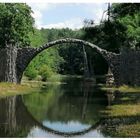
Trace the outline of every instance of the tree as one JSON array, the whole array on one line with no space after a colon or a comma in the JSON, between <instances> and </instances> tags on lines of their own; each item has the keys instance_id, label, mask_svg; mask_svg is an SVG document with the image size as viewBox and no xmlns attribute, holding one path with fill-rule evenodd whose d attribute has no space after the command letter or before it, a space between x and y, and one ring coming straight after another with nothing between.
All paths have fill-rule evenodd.
<instances>
[{"instance_id":1,"label":"tree","mask_svg":"<svg viewBox=\"0 0 140 140\"><path fill-rule=\"evenodd\" d=\"M139 13L140 9L140 3L114 3L113 5L112 3L111 10L111 17L114 18L122 18L127 15L133 16L135 13Z\"/></svg>"},{"instance_id":2,"label":"tree","mask_svg":"<svg viewBox=\"0 0 140 140\"><path fill-rule=\"evenodd\" d=\"M43 39L41 31L35 28L33 33L31 32L29 36L31 43L29 44L33 47L38 47L46 43L47 42L47 38L45 42L44 41L44 37Z\"/></svg>"},{"instance_id":3,"label":"tree","mask_svg":"<svg viewBox=\"0 0 140 140\"><path fill-rule=\"evenodd\" d=\"M0 47L6 47L6 45L11 43L18 47L26 46L30 44L29 35L29 33L33 31L33 27L34 21L33 17L31 16L32 12L31 8L26 4L22 3L1 3L0 6L0 40Z\"/></svg>"},{"instance_id":4,"label":"tree","mask_svg":"<svg viewBox=\"0 0 140 140\"><path fill-rule=\"evenodd\" d=\"M18 80L17 77L16 67L17 55L17 47L19 47L28 46L30 43L29 35L33 30L34 19L31 17L32 12L31 8L27 5L23 3L0 3L0 48L4 48L2 49L0 49L0 81L12 82L16 82L16 84Z\"/></svg>"},{"instance_id":5,"label":"tree","mask_svg":"<svg viewBox=\"0 0 140 140\"><path fill-rule=\"evenodd\" d=\"M140 9L140 4L138 3L122 3L118 4L113 4L111 8L111 16L113 21L117 21L118 22L124 26L125 26L126 30L125 31L126 34L125 39L125 43L124 45L131 48L134 47L132 48L140 47L140 11L139 13Z\"/></svg>"}]
</instances>

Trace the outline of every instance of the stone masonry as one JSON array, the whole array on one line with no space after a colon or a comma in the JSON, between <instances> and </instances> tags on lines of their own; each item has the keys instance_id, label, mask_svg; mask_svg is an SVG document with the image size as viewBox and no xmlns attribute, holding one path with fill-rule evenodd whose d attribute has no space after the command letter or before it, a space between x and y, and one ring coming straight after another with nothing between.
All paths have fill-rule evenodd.
<instances>
[{"instance_id":1,"label":"stone masonry","mask_svg":"<svg viewBox=\"0 0 140 140\"><path fill-rule=\"evenodd\" d=\"M58 44L69 43L74 43L79 44L93 48L93 51L95 51L101 54L108 64L108 68L109 67L113 77L115 85L117 86L125 84L128 85L140 85L140 50L133 50L123 49L120 54L109 52L93 44L83 40L68 38L64 39L61 39L54 41L48 43L38 48L24 47L26 48L17 48L11 47L10 50L12 53L16 52L13 55L13 58L10 58L11 61L13 65L9 66L12 68L8 69L13 71L9 71L11 75L13 80L9 80L7 81L13 82L20 83L24 72L28 65L32 60L34 58L40 53L45 50ZM5 76L3 76L4 72L8 65L3 65L6 63L4 58L5 58L9 51L7 49L9 48L5 48L5 51L4 49L0 49L0 81L4 81ZM16 77L15 75L16 73Z\"/></svg>"},{"instance_id":2,"label":"stone masonry","mask_svg":"<svg viewBox=\"0 0 140 140\"><path fill-rule=\"evenodd\" d=\"M119 78L121 86L123 84L135 86L140 86L140 50L128 49L129 48L124 48L121 50L120 57L120 73Z\"/></svg>"},{"instance_id":3,"label":"stone masonry","mask_svg":"<svg viewBox=\"0 0 140 140\"><path fill-rule=\"evenodd\" d=\"M115 61L118 56L117 54L111 52L105 51L107 50L102 49L95 45L86 41L81 40L77 39L67 38L65 39L61 39L54 41L48 43L38 48L19 48L18 50L17 59L18 57L16 64L17 62L17 71L18 83L20 83L22 76L24 71L28 65L32 60L34 58L40 53L45 50L51 47L53 47L58 44L69 43L74 43L79 44L90 47L94 49L93 51L96 51L101 54L106 61L107 61L108 65L112 71L112 74L113 72L116 77L117 75L117 74L114 67L118 67L113 65L115 65L119 64ZM117 79L119 78L115 78L113 79Z\"/></svg>"}]
</instances>

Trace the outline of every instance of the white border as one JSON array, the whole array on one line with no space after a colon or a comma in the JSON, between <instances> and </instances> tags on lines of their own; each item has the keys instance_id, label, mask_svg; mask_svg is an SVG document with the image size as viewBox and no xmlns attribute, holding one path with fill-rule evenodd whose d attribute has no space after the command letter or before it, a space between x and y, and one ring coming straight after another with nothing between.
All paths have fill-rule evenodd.
<instances>
[{"instance_id":1,"label":"white border","mask_svg":"<svg viewBox=\"0 0 140 140\"><path fill-rule=\"evenodd\" d=\"M140 3L140 0L0 0L0 4L1 2L8 3L109 3L107 2L116 3L129 3L127 2L134 3ZM115 139L124 140L124 138L92 138L92 139L97 140L109 140L107 139L111 140ZM28 138L28 140L33 140L47 139L56 140L60 138L58 138ZM20 138L0 138L0 140L9 140L14 139L21 140ZM61 138L59 139L68 140L74 140L75 138ZM134 140L140 140L140 138L125 138L127 140L127 139ZM86 140L89 138L77 138L75 139L78 140ZM22 138L22 140L26 140L27 140L27 138Z\"/></svg>"},{"instance_id":2,"label":"white border","mask_svg":"<svg viewBox=\"0 0 140 140\"><path fill-rule=\"evenodd\" d=\"M128 3L128 2L132 3L137 2L135 3L140 3L140 0L0 0L0 2L11 3L15 2L18 3L24 2L25 4L25 2L30 3L30 2L33 3L105 3L109 2L114 3Z\"/></svg>"}]
</instances>

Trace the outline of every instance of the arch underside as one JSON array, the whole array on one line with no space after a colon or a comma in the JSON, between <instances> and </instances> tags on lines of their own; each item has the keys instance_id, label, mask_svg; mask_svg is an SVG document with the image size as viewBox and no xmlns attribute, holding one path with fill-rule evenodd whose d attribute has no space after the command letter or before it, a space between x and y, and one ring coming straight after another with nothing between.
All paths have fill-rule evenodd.
<instances>
[{"instance_id":1,"label":"arch underside","mask_svg":"<svg viewBox=\"0 0 140 140\"><path fill-rule=\"evenodd\" d=\"M48 43L38 48L20 48L18 49L17 58L17 80L19 84L21 81L21 80L23 73L28 65L32 60L34 58L40 53L45 50L51 47L54 47L55 45L67 43L74 44L78 44L90 47L97 51L98 53L102 55L102 56L106 61L108 64L108 65L112 71L113 75L114 75L115 70L115 66L113 65L117 65L116 59L117 60L119 55L115 53L109 52L108 51L101 48L89 42L83 40L70 38L65 38L67 39L61 39L54 41Z\"/></svg>"}]
</instances>

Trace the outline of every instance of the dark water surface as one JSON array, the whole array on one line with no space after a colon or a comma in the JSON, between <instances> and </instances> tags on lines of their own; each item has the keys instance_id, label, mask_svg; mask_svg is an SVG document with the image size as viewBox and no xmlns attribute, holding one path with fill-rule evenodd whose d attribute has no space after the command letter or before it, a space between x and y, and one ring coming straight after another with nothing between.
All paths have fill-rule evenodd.
<instances>
[{"instance_id":1,"label":"dark water surface","mask_svg":"<svg viewBox=\"0 0 140 140\"><path fill-rule=\"evenodd\" d=\"M0 137L110 137L106 135L101 131L101 123L103 116L102 111L111 103L115 96L96 89L91 82L87 81L87 82L76 79L71 79L62 84L53 84L43 85L40 92L17 96L8 97L0 99Z\"/></svg>"}]
</instances>

